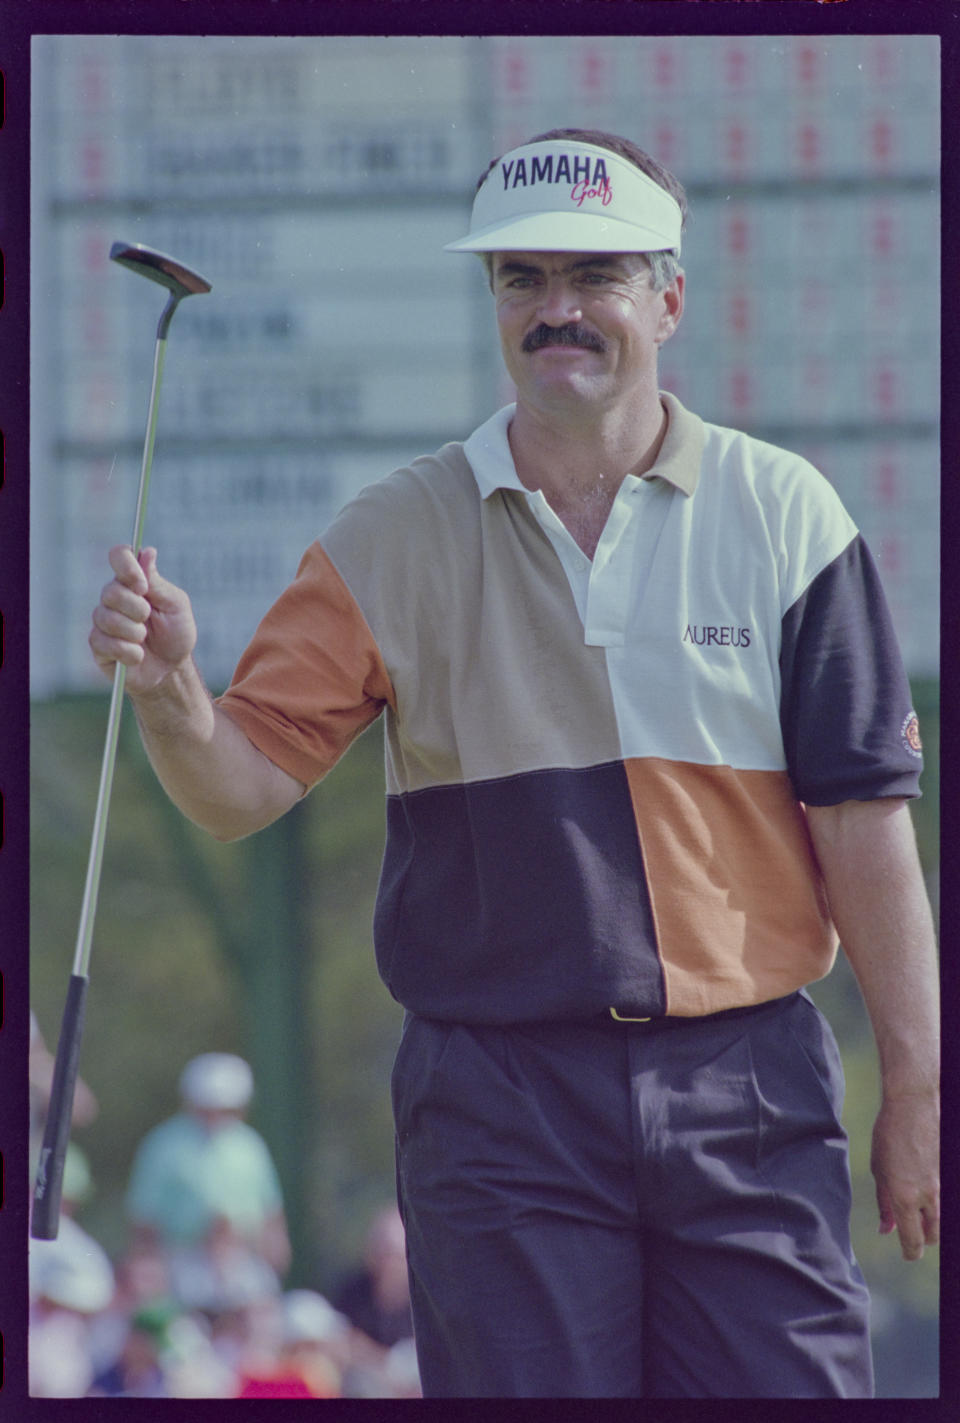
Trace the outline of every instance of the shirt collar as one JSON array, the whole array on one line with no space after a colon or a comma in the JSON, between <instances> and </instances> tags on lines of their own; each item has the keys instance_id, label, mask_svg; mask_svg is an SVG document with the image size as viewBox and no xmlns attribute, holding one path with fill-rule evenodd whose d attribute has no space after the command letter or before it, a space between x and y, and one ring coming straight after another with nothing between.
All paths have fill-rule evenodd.
<instances>
[{"instance_id":1,"label":"shirt collar","mask_svg":"<svg viewBox=\"0 0 960 1423\"><path fill-rule=\"evenodd\" d=\"M702 420L684 407L676 397L667 392L660 392L660 398L668 418L667 429L655 464L642 478L666 480L687 496L692 495L697 487L705 438ZM481 498L486 499L498 489L513 489L528 493L517 474L510 449L507 431L516 408L513 403L500 409L469 436L463 448L476 480Z\"/></svg>"}]
</instances>

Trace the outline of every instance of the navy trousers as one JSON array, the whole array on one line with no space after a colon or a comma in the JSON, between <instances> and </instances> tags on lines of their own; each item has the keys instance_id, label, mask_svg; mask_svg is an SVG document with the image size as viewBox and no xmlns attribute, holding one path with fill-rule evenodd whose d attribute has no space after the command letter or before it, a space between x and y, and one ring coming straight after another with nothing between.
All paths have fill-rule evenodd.
<instances>
[{"instance_id":1,"label":"navy trousers","mask_svg":"<svg viewBox=\"0 0 960 1423\"><path fill-rule=\"evenodd\" d=\"M543 1023L502 1028L407 1018L394 1070L399 1202L405 1222L418 1359L425 1397L872 1397L867 1290L849 1247L850 1186L845 1133L839 1124L844 1082L830 1027L806 995L797 994L748 1012L692 1021Z\"/></svg>"}]
</instances>

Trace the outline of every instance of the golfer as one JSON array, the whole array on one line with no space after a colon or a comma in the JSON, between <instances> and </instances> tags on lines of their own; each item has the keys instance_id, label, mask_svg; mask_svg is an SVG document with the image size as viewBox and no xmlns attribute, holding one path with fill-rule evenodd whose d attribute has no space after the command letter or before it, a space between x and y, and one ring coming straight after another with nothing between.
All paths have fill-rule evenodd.
<instances>
[{"instance_id":1,"label":"golfer","mask_svg":"<svg viewBox=\"0 0 960 1423\"><path fill-rule=\"evenodd\" d=\"M918 794L917 720L874 566L856 527L825 479L799 457L702 419L657 385L658 352L682 319L686 284L678 260L686 203L679 183L631 142L595 131L553 130L498 158L479 183L469 235L450 250L480 253L489 277L504 359L518 398L472 433L363 490L306 551L295 580L265 616L223 697L213 702L192 659L196 633L187 595L161 577L155 552L117 548L89 641L105 672L121 660L148 753L165 788L187 815L222 840L245 836L279 817L326 773L365 725L386 713L388 837L374 922L379 971L407 1012L393 1077L399 1187L424 1396L870 1397L867 1289L851 1253L849 1179L838 1049L804 987L830 971L840 937L863 990L879 1048L883 1098L872 1141L880 1220L912 1261L938 1238L936 949L906 801Z\"/></svg>"}]
</instances>

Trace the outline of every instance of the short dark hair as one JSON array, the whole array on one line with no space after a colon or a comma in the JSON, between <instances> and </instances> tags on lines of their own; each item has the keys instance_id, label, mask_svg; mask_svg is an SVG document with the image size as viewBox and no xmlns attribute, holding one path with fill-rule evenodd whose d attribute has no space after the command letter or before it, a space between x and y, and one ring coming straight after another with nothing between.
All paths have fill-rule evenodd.
<instances>
[{"instance_id":1,"label":"short dark hair","mask_svg":"<svg viewBox=\"0 0 960 1423\"><path fill-rule=\"evenodd\" d=\"M571 128L554 128L526 140L527 144L554 141L565 141L589 144L607 149L631 162L673 197L679 206L681 214L681 232L685 229L688 212L688 203L683 185L669 170L631 140L602 130ZM654 289L661 290L668 286L680 270L677 251L671 249L642 254L651 269ZM499 156L492 160L477 182L475 192L479 191L491 172L501 160ZM492 253L480 253L487 272L488 280L492 280Z\"/></svg>"}]
</instances>

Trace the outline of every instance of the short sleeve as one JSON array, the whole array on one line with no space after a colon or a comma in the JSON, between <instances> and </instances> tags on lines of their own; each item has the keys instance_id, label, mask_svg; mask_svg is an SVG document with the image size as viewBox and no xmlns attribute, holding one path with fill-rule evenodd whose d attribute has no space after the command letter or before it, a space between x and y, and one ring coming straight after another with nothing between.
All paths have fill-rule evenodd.
<instances>
[{"instance_id":1,"label":"short sleeve","mask_svg":"<svg viewBox=\"0 0 960 1423\"><path fill-rule=\"evenodd\" d=\"M393 689L377 643L354 597L319 541L305 552L295 579L265 615L240 661L231 684L216 704L239 725L256 747L289 774L310 787L328 771L362 730L378 717L384 705L393 701Z\"/></svg>"},{"instance_id":2,"label":"short sleeve","mask_svg":"<svg viewBox=\"0 0 960 1423\"><path fill-rule=\"evenodd\" d=\"M918 796L922 757L916 714L891 619L875 563L864 540L858 533L793 602L782 619L781 664L781 726L788 768L798 800L811 805L837 804L846 800Z\"/></svg>"}]
</instances>

